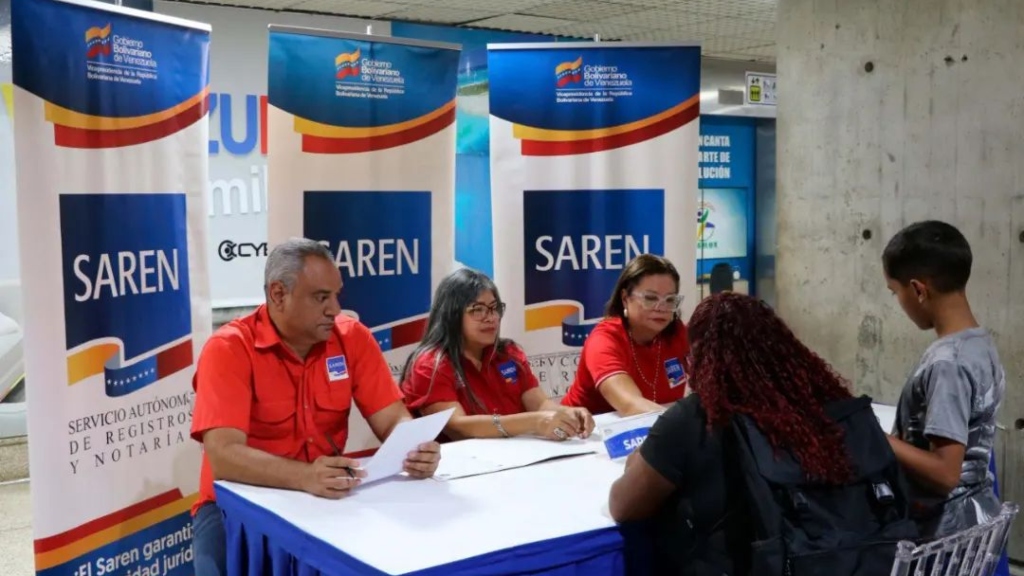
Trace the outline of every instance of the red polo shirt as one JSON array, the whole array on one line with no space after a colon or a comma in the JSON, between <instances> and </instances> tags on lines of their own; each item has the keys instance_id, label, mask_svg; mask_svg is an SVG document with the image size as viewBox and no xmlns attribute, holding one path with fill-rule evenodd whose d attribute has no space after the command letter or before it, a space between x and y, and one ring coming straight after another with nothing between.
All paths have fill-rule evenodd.
<instances>
[{"instance_id":1,"label":"red polo shirt","mask_svg":"<svg viewBox=\"0 0 1024 576\"><path fill-rule=\"evenodd\" d=\"M516 345L510 343L500 355L493 347L486 348L483 355L484 361L479 371L466 357L460 360L469 387L481 406L474 403L465 387L458 385L454 369L447 356L442 356L438 363L435 350L428 350L418 356L414 362L409 375L402 384L402 391L406 398L406 404L410 411L418 411L427 406L437 403L459 403L466 414L486 414L513 415L525 411L522 401L523 393L538 386L538 382L530 367L525 353Z\"/></svg>"},{"instance_id":2,"label":"red polo shirt","mask_svg":"<svg viewBox=\"0 0 1024 576\"><path fill-rule=\"evenodd\" d=\"M347 440L350 407L353 400L366 418L403 398L370 330L346 314L337 316L334 329L328 340L313 347L304 360L299 358L281 340L264 305L253 313L233 321L217 330L206 344L199 358L193 384L196 393L191 436L200 443L205 432L214 428L236 428L246 433L249 446L275 455L306 462L335 453L327 440L328 435L343 450ZM200 480L200 495L193 507L193 515L204 502L215 500L212 471L204 452Z\"/></svg>"},{"instance_id":3,"label":"red polo shirt","mask_svg":"<svg viewBox=\"0 0 1024 576\"><path fill-rule=\"evenodd\" d=\"M585 341L573 385L562 401L562 405L585 407L593 414L612 412L614 408L605 400L598 389L602 382L614 375L624 373L630 376L645 398L660 404L669 404L683 397L686 385L685 361L689 353L687 332L684 324L678 320L676 332L668 338L660 336L652 343L644 346L633 344L632 349L628 333L620 318L606 318L598 324Z\"/></svg>"}]
</instances>

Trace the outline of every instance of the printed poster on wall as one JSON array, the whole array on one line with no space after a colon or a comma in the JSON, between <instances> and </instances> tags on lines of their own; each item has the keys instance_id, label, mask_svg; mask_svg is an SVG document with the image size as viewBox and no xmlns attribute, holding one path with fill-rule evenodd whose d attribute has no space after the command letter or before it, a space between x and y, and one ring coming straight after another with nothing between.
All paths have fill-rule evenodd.
<instances>
[{"instance_id":1,"label":"printed poster on wall","mask_svg":"<svg viewBox=\"0 0 1024 576\"><path fill-rule=\"evenodd\" d=\"M199 445L189 438L194 363L211 327L205 254L205 208L209 26L85 1L20 0L12 6L15 132L21 268L25 311L25 361L30 380L27 402L36 571L39 575L106 574L154 574L180 576L192 574L190 507L197 493L200 456Z\"/></svg>"},{"instance_id":2,"label":"printed poster on wall","mask_svg":"<svg viewBox=\"0 0 1024 576\"><path fill-rule=\"evenodd\" d=\"M648 44L554 43L489 45L491 170L495 279L511 311L503 321L503 334L522 343L546 392L561 397L572 383L582 344L600 318L619 274L631 259L646 252L666 256L674 263L683 279L694 278L696 225L697 197L700 55L699 46ZM685 299L681 313L686 319L696 304L696 287L686 279L679 288Z\"/></svg>"},{"instance_id":3,"label":"printed poster on wall","mask_svg":"<svg viewBox=\"0 0 1024 576\"><path fill-rule=\"evenodd\" d=\"M728 266L734 281L733 290L748 292L750 288L753 246L752 209L753 205L755 145L754 141L755 125L751 119L741 118L709 117L702 121L700 139L696 249L698 279L707 294L712 273L717 267Z\"/></svg>"},{"instance_id":4,"label":"printed poster on wall","mask_svg":"<svg viewBox=\"0 0 1024 576\"><path fill-rule=\"evenodd\" d=\"M748 240L747 236L748 226L747 217L748 207L747 188L708 188L702 190L698 208L697 258L708 259L746 258L748 250Z\"/></svg>"},{"instance_id":5,"label":"printed poster on wall","mask_svg":"<svg viewBox=\"0 0 1024 576\"><path fill-rule=\"evenodd\" d=\"M268 131L268 161L270 180L268 239L270 248L289 237L302 236L325 243L333 255L344 284L340 300L344 312L357 318L373 332L396 378L415 345L421 341L434 289L454 265L455 98L459 49L457 45L273 26L270 32ZM347 452L377 444L354 409Z\"/></svg>"}]
</instances>

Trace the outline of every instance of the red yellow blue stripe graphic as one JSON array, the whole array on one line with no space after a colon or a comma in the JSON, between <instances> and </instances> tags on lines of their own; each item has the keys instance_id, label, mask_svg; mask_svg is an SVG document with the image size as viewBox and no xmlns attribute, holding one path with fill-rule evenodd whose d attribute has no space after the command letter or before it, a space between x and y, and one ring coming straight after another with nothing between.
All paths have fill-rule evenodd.
<instances>
[{"instance_id":1,"label":"red yellow blue stripe graphic","mask_svg":"<svg viewBox=\"0 0 1024 576\"><path fill-rule=\"evenodd\" d=\"M182 496L180 489L173 489L115 512L88 522L70 530L51 536L34 540L34 546L36 570L40 572L69 562L105 546L180 515L189 513L190 508L197 495Z\"/></svg>"},{"instance_id":2,"label":"red yellow blue stripe graphic","mask_svg":"<svg viewBox=\"0 0 1024 576\"><path fill-rule=\"evenodd\" d=\"M427 317L420 317L405 321L394 326L374 330L373 334L378 344L384 352L417 343L421 340L426 331L427 321Z\"/></svg>"},{"instance_id":3,"label":"red yellow blue stripe graphic","mask_svg":"<svg viewBox=\"0 0 1024 576\"><path fill-rule=\"evenodd\" d=\"M85 149L102 149L136 145L161 139L183 130L205 117L209 106L209 88L204 88L201 92L178 105L163 111L142 116L119 118L89 115L73 111L48 102L44 106L45 119L54 125L55 143L62 147Z\"/></svg>"},{"instance_id":4,"label":"red yellow blue stripe graphic","mask_svg":"<svg viewBox=\"0 0 1024 576\"><path fill-rule=\"evenodd\" d=\"M85 34L85 40L87 52L86 59L92 59L102 55L107 56L111 54L111 39L109 38L112 28L109 22L104 28L92 27L87 30Z\"/></svg>"},{"instance_id":5,"label":"red yellow blue stripe graphic","mask_svg":"<svg viewBox=\"0 0 1024 576\"><path fill-rule=\"evenodd\" d=\"M121 342L102 341L70 354L67 359L67 373L69 386L98 374L103 374L108 396L121 396L156 381L167 377L191 366L193 361L192 337L188 337L156 353L134 361L128 365L120 365Z\"/></svg>"},{"instance_id":6,"label":"red yellow blue stripe graphic","mask_svg":"<svg viewBox=\"0 0 1024 576\"><path fill-rule=\"evenodd\" d=\"M582 305L576 302L562 301L544 303L525 309L525 331L532 331L553 328L559 328L563 344L567 346L580 347L589 335L600 318L589 320L584 319L584 309Z\"/></svg>"},{"instance_id":7,"label":"red yellow blue stripe graphic","mask_svg":"<svg viewBox=\"0 0 1024 576\"><path fill-rule=\"evenodd\" d=\"M353 52L339 54L335 59L336 79L341 80L346 78L359 76L360 72L360 62L361 52L358 48Z\"/></svg>"},{"instance_id":8,"label":"red yellow blue stripe graphic","mask_svg":"<svg viewBox=\"0 0 1024 576\"><path fill-rule=\"evenodd\" d=\"M515 124L513 128L513 137L521 141L521 153L525 156L557 156L583 154L625 147L658 137L684 126L698 117L700 104L698 94L689 99L659 114L630 123L607 128L584 130L551 130Z\"/></svg>"},{"instance_id":9,"label":"red yellow blue stripe graphic","mask_svg":"<svg viewBox=\"0 0 1024 576\"><path fill-rule=\"evenodd\" d=\"M583 61L582 56L571 62L560 63L555 69L556 81L557 87L561 88L570 83L578 83L581 79L582 63Z\"/></svg>"},{"instance_id":10,"label":"red yellow blue stripe graphic","mask_svg":"<svg viewBox=\"0 0 1024 576\"><path fill-rule=\"evenodd\" d=\"M333 126L298 117L294 118L294 130L302 136L302 150L309 153L340 154L366 152L396 147L418 141L433 135L453 124L455 120L455 101L454 98L439 108L421 116L407 121L388 125L362 128Z\"/></svg>"}]
</instances>

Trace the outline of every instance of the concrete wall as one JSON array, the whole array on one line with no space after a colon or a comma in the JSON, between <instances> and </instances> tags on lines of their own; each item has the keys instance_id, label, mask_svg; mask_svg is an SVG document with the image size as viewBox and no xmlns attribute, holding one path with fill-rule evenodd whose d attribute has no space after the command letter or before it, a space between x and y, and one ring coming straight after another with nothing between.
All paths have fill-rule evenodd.
<instances>
[{"instance_id":1,"label":"concrete wall","mask_svg":"<svg viewBox=\"0 0 1024 576\"><path fill-rule=\"evenodd\" d=\"M959 226L973 246L976 261L968 293L980 321L994 332L1008 377L1008 394L998 420L1006 426L998 452L1005 498L1024 502L1024 447L1013 423L1024 415L1024 219L1024 44L1024 3L1017 0L779 0L778 217L777 298L779 309L792 326L862 390L885 402L895 402L907 374L933 336L915 329L885 288L879 256L888 238L904 225L926 218L944 219ZM1024 558L1024 521L1017 521L1011 551L1015 558Z\"/></svg>"}]
</instances>

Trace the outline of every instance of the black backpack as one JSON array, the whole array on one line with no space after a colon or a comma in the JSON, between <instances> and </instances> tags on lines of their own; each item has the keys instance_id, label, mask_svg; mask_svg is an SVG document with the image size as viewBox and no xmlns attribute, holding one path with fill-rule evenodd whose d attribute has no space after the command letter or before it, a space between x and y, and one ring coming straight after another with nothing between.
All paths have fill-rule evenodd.
<instances>
[{"instance_id":1,"label":"black backpack","mask_svg":"<svg viewBox=\"0 0 1024 576\"><path fill-rule=\"evenodd\" d=\"M733 448L737 453L738 467L754 538L751 551L751 574L758 576L876 576L890 574L898 540L917 540L919 530L910 518L906 483L894 454L872 410L870 397L863 396L826 405L826 413L844 429L846 447L854 468L854 478L844 486L828 486L808 483L799 465L791 455L782 451L776 453L750 417L738 415L732 420Z\"/></svg>"}]
</instances>

